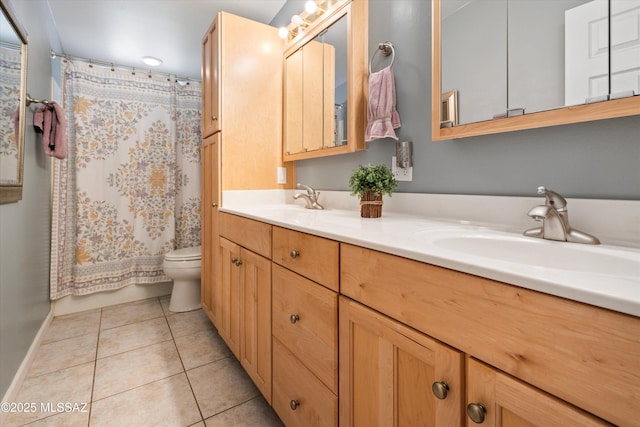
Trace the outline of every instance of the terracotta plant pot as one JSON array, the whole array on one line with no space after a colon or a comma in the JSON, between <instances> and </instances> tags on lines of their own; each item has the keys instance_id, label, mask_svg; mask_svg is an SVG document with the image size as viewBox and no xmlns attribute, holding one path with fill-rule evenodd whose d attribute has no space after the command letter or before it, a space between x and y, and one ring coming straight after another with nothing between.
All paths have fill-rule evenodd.
<instances>
[{"instance_id":1,"label":"terracotta plant pot","mask_svg":"<svg viewBox=\"0 0 640 427\"><path fill-rule=\"evenodd\" d=\"M381 194L371 191L366 191L360 200L361 212L361 217L368 218L376 218L381 217L382 213L382 207L383 203Z\"/></svg>"}]
</instances>

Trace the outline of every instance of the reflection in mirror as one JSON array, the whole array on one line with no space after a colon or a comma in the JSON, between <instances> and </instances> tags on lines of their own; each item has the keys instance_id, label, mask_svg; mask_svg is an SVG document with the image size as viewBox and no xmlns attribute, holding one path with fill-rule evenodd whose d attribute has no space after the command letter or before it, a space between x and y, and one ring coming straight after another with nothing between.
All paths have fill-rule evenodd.
<instances>
[{"instance_id":1,"label":"reflection in mirror","mask_svg":"<svg viewBox=\"0 0 640 427\"><path fill-rule=\"evenodd\" d=\"M20 31L16 20L3 0L0 4L2 11L0 18L0 203L14 202L21 199L22 187L24 136L24 125L25 103L20 101L25 99L26 71L26 39L23 31Z\"/></svg>"},{"instance_id":2,"label":"reflection in mirror","mask_svg":"<svg viewBox=\"0 0 640 427\"><path fill-rule=\"evenodd\" d=\"M331 26L325 36L326 43L331 44L335 49L335 63L334 102L332 111L334 120L333 127L333 145L338 146L347 145L347 109L348 105L347 101L348 97L348 31L347 20L346 15Z\"/></svg>"},{"instance_id":3,"label":"reflection in mirror","mask_svg":"<svg viewBox=\"0 0 640 427\"><path fill-rule=\"evenodd\" d=\"M608 78L607 47L608 43L607 0L541 0L537 1L525 0L509 0L508 5L509 30L508 35L508 89L509 99L508 108L524 108L526 114L570 105L583 104L587 98L608 94ZM587 68L583 61L591 61L591 75L584 74ZM585 6L596 14L584 14ZM588 90L589 94L582 90Z\"/></svg>"},{"instance_id":4,"label":"reflection in mirror","mask_svg":"<svg viewBox=\"0 0 640 427\"><path fill-rule=\"evenodd\" d=\"M347 85L348 69L347 19L345 15L302 47L287 57L285 62L286 106L285 134L287 154L314 151L346 144L347 126L347 101L348 89Z\"/></svg>"},{"instance_id":5,"label":"reflection in mirror","mask_svg":"<svg viewBox=\"0 0 640 427\"><path fill-rule=\"evenodd\" d=\"M640 0L611 0L611 98L631 96L630 94L640 95Z\"/></svg>"},{"instance_id":6,"label":"reflection in mirror","mask_svg":"<svg viewBox=\"0 0 640 427\"><path fill-rule=\"evenodd\" d=\"M439 140L488 134L640 114L640 4L640 0L433 0L433 9L432 94L432 139ZM459 126L447 121L441 105L446 101L445 93L458 90L458 110Z\"/></svg>"},{"instance_id":7,"label":"reflection in mirror","mask_svg":"<svg viewBox=\"0 0 640 427\"><path fill-rule=\"evenodd\" d=\"M507 55L505 37L507 33L507 15L506 0L479 0L464 2L454 2L443 0L442 23L442 92L457 90L458 96L458 120L460 124L469 123L492 119L494 114L507 111ZM462 4L463 8L456 8Z\"/></svg>"}]
</instances>

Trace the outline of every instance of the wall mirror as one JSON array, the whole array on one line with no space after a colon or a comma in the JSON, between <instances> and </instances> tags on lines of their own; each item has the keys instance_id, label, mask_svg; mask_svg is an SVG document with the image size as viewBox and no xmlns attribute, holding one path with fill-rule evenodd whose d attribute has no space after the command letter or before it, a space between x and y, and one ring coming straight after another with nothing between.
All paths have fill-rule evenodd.
<instances>
[{"instance_id":1,"label":"wall mirror","mask_svg":"<svg viewBox=\"0 0 640 427\"><path fill-rule=\"evenodd\" d=\"M333 155L364 149L364 134L366 111L366 74L367 0L361 0L325 2L321 6L321 16L305 16L303 25L288 28L291 37L287 42L284 55L284 85L283 160L288 161Z\"/></svg>"},{"instance_id":2,"label":"wall mirror","mask_svg":"<svg viewBox=\"0 0 640 427\"><path fill-rule=\"evenodd\" d=\"M432 90L432 140L441 140L640 114L640 0L433 0ZM444 107L453 91L457 94L456 106L457 124L448 119Z\"/></svg>"},{"instance_id":3,"label":"wall mirror","mask_svg":"<svg viewBox=\"0 0 640 427\"><path fill-rule=\"evenodd\" d=\"M0 18L0 203L7 203L19 201L22 197L24 139L25 125L27 46L26 32L20 26L13 13L4 0L0 0L0 6L2 14Z\"/></svg>"}]
</instances>

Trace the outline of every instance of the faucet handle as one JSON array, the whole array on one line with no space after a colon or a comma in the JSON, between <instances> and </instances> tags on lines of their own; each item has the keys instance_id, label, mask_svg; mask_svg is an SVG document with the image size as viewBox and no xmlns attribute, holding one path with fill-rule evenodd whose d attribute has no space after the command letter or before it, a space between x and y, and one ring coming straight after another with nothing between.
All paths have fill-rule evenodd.
<instances>
[{"instance_id":1,"label":"faucet handle","mask_svg":"<svg viewBox=\"0 0 640 427\"><path fill-rule=\"evenodd\" d=\"M299 183L297 183L297 188L306 190L307 194L310 196L314 196L317 194L315 190L309 186Z\"/></svg>"},{"instance_id":2,"label":"faucet handle","mask_svg":"<svg viewBox=\"0 0 640 427\"><path fill-rule=\"evenodd\" d=\"M547 205L553 206L556 210L561 211L565 209L567 205L566 199L554 191L547 188L543 186L537 188L537 193L545 196Z\"/></svg>"}]
</instances>

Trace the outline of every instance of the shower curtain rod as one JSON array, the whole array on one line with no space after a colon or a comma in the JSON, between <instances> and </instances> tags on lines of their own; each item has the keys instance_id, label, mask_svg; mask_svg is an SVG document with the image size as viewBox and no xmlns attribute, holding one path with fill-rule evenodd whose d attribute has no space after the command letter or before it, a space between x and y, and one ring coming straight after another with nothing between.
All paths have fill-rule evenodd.
<instances>
[{"instance_id":1,"label":"shower curtain rod","mask_svg":"<svg viewBox=\"0 0 640 427\"><path fill-rule=\"evenodd\" d=\"M132 70L133 73L138 72L147 74L151 77L152 75L165 77L169 80L174 79L177 81L196 82L200 82L200 80L184 76L179 76L174 74L137 67L92 59L68 54L55 52L51 49L51 58L60 57L69 61L81 61L89 64L90 65L99 65L109 67L114 71L116 69Z\"/></svg>"}]
</instances>

